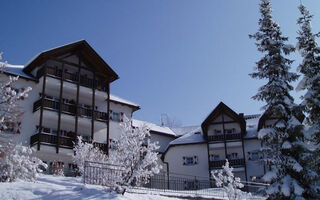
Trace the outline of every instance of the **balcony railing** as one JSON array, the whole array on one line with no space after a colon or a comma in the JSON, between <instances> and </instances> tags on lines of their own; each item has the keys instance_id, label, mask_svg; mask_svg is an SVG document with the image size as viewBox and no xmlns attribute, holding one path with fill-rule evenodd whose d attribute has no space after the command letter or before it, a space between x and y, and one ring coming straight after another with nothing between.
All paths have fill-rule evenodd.
<instances>
[{"instance_id":1,"label":"balcony railing","mask_svg":"<svg viewBox=\"0 0 320 200\"><path fill-rule=\"evenodd\" d=\"M229 134L228 133L224 135L223 134L219 135L212 135L208 136L208 141L217 141L232 140L236 140L241 139L241 133L237 133Z\"/></svg>"},{"instance_id":2,"label":"balcony railing","mask_svg":"<svg viewBox=\"0 0 320 200\"><path fill-rule=\"evenodd\" d=\"M66 71L64 73L64 78L68 81L75 82L73 83L78 83L78 81L81 86L92 88L95 86L95 88L102 91L107 92L107 85L102 83L104 82L98 79L95 80L91 78L89 78L85 75L80 75L80 80L79 82L79 77L77 72L74 73ZM47 66L47 75L52 76L56 78L61 78L62 74L62 69L55 67ZM44 67L37 72L37 76L38 78L44 75Z\"/></svg>"},{"instance_id":3,"label":"balcony railing","mask_svg":"<svg viewBox=\"0 0 320 200\"><path fill-rule=\"evenodd\" d=\"M234 167L241 167L245 165L245 162L243 158L241 159L231 159L229 160L229 164ZM210 161L210 168L221 168L222 166L223 164L224 166L226 161L224 160L218 160L216 161Z\"/></svg>"},{"instance_id":4,"label":"balcony railing","mask_svg":"<svg viewBox=\"0 0 320 200\"><path fill-rule=\"evenodd\" d=\"M78 112L79 116L88 117L88 118L92 118L92 109L82 107L74 105L67 103L62 103L61 110L64 113L75 115L76 113L76 109L78 109ZM59 111L60 104L61 103L52 99L44 98L44 100L40 99L35 102L33 106L33 112L37 111L40 107L42 104L44 108L50 109L55 111ZM94 119L96 120L103 121L107 121L108 119L108 114L104 112L94 110Z\"/></svg>"},{"instance_id":5,"label":"balcony railing","mask_svg":"<svg viewBox=\"0 0 320 200\"><path fill-rule=\"evenodd\" d=\"M32 146L37 144L37 143L49 145L54 146L56 146L58 142L58 136L49 134L41 133L31 136L30 141L30 145ZM76 143L76 138L72 138L61 136L59 138L59 147L73 149L74 145L75 141ZM96 147L100 148L102 151L106 152L108 147L107 144L103 143L94 142L93 145Z\"/></svg>"}]
</instances>

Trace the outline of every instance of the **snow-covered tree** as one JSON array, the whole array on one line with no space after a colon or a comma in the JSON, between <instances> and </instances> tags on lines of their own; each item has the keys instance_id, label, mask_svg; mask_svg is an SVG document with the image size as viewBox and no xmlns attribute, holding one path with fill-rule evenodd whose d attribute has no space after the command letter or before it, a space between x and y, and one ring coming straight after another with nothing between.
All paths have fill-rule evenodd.
<instances>
[{"instance_id":1,"label":"snow-covered tree","mask_svg":"<svg viewBox=\"0 0 320 200\"><path fill-rule=\"evenodd\" d=\"M240 177L235 177L233 173L233 168L229 166L229 162L226 158L226 163L221 167L224 169L219 170L215 170L211 171L212 176L215 181L216 186L219 187L223 188L223 189L229 200L239 200L246 199L252 195L250 194L242 191L239 189L244 187L244 186L240 181Z\"/></svg>"},{"instance_id":2,"label":"snow-covered tree","mask_svg":"<svg viewBox=\"0 0 320 200\"><path fill-rule=\"evenodd\" d=\"M312 161L310 160L309 164L313 165L318 172L319 175L320 171L320 106L320 48L315 40L320 36L320 33L312 33L311 21L313 17L304 5L301 4L298 8L301 14L297 21L300 28L298 32L297 41L298 39L297 47L303 59L301 64L298 67L298 71L302 73L303 77L298 86L296 91L306 90L305 95L301 98L303 99L302 103L301 103L307 115L306 121L308 126L306 132L311 135L312 141L315 142L318 148L315 149L314 154Z\"/></svg>"},{"instance_id":3,"label":"snow-covered tree","mask_svg":"<svg viewBox=\"0 0 320 200\"><path fill-rule=\"evenodd\" d=\"M147 183L154 174L158 174L161 168L158 164L158 154L156 151L159 147L156 142L150 142L150 135L148 127L144 125L144 126L132 128L131 120L124 116L124 122L121 123L121 133L119 138L116 143L116 149L110 152L110 158L114 164L121 166L122 175L121 179L117 182L116 191L120 193L124 193L129 186L138 186Z\"/></svg>"},{"instance_id":4,"label":"snow-covered tree","mask_svg":"<svg viewBox=\"0 0 320 200\"><path fill-rule=\"evenodd\" d=\"M0 149L0 182L12 182L18 180L35 181L37 177L39 172L43 172L41 170L47 168L47 165L37 158L32 155L33 150L29 147L22 146L21 143L17 145L9 141L5 146Z\"/></svg>"},{"instance_id":5,"label":"snow-covered tree","mask_svg":"<svg viewBox=\"0 0 320 200\"><path fill-rule=\"evenodd\" d=\"M249 37L255 39L258 50L264 55L256 64L256 71L250 75L254 78L266 79L267 83L259 88L258 92L253 98L259 100L265 101L266 105L263 108L268 116L278 119L271 128L264 128L259 131L258 136L263 142L263 147L261 150L264 155L264 160L269 168L263 179L271 184L265 188L266 195L269 195L269 199L302 199L311 197L313 193L312 184L316 177L316 173L309 168L305 166L312 154L305 143L305 139L303 131L303 126L297 118L300 108L294 104L293 98L289 92L294 88L289 84L298 79L298 75L289 71L293 61L285 57L295 50L293 46L286 43L289 38L282 36L279 25L273 21L271 4L269 0L261 0L260 7L261 18L259 20L259 31Z\"/></svg>"},{"instance_id":6,"label":"snow-covered tree","mask_svg":"<svg viewBox=\"0 0 320 200\"><path fill-rule=\"evenodd\" d=\"M299 10L302 16L298 18L297 23L300 27L300 29L298 32L299 36L297 38L298 42L297 47L303 59L301 64L299 66L297 70L303 74L303 78L300 82L297 88L297 91L307 89L306 93L303 97L303 105L308 115L307 120L308 125L313 126L316 131L314 134L314 138L316 139L317 143L320 143L320 49L315 39L320 36L320 33L312 34L311 22L312 16L304 5L300 5Z\"/></svg>"},{"instance_id":7,"label":"snow-covered tree","mask_svg":"<svg viewBox=\"0 0 320 200\"><path fill-rule=\"evenodd\" d=\"M85 161L97 162L104 163L108 161L108 159L107 155L102 152L99 148L94 146L93 143L84 142L81 136L78 136L77 141L74 147L74 152L73 159L77 166L78 172L81 175L83 175L84 171L84 167Z\"/></svg>"},{"instance_id":8,"label":"snow-covered tree","mask_svg":"<svg viewBox=\"0 0 320 200\"><path fill-rule=\"evenodd\" d=\"M19 102L23 100L28 96L28 92L31 91L31 87L24 88L20 88L20 89L14 87L15 81L16 83L19 78L20 77L15 77L9 76L8 80L6 80L0 83L0 139L0 145L8 141L8 140L9 139L1 141L3 137L7 138L9 134L4 134L5 130L13 129L14 128L19 129L19 128L21 124L20 118L23 113L20 107L19 106ZM7 63L5 62L0 62L0 69L0 73L3 73L4 69L7 65ZM2 60L2 54L0 51L0 61Z\"/></svg>"}]
</instances>

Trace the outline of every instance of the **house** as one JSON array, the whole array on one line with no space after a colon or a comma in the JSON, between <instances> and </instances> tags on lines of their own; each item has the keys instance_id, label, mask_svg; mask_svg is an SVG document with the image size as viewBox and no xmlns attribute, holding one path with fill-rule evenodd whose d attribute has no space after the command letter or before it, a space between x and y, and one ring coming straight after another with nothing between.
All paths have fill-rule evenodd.
<instances>
[{"instance_id":1,"label":"house","mask_svg":"<svg viewBox=\"0 0 320 200\"><path fill-rule=\"evenodd\" d=\"M242 181L256 182L260 182L260 178L265 174L265 166L260 160L261 156L258 151L260 150L262 144L258 137L258 123L263 127L271 123L273 119L261 118L261 115L246 115L235 112L225 104L221 102L207 117L200 126L173 128L177 134L183 135L169 143L168 147L161 158L169 164L169 172L175 174L182 174L197 177L198 181L203 181L207 180L210 185L211 170L221 169L225 162L226 157L230 164L234 169L235 176L240 177Z\"/></svg>"}]
</instances>

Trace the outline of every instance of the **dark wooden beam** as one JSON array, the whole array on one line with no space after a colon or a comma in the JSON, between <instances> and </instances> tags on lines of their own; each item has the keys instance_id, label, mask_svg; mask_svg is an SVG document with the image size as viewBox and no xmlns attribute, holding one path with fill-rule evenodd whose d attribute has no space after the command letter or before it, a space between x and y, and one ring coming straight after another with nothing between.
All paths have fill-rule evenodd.
<instances>
[{"instance_id":1,"label":"dark wooden beam","mask_svg":"<svg viewBox=\"0 0 320 200\"><path fill-rule=\"evenodd\" d=\"M95 80L96 76L94 72L93 74L93 78L92 91L92 118L91 133L91 138L93 141L94 135L94 128L95 112Z\"/></svg>"},{"instance_id":2,"label":"dark wooden beam","mask_svg":"<svg viewBox=\"0 0 320 200\"><path fill-rule=\"evenodd\" d=\"M78 132L78 123L79 111L78 104L79 106L79 101L80 85L80 79L81 67L78 67L78 80L76 84L77 84L77 88L76 101L75 110L76 108L75 112L76 110L75 123L75 132L77 136L79 135ZM81 61L79 56L79 65L81 65Z\"/></svg>"},{"instance_id":3,"label":"dark wooden beam","mask_svg":"<svg viewBox=\"0 0 320 200\"><path fill-rule=\"evenodd\" d=\"M108 156L109 152L109 140L110 136L109 138L110 130L109 126L110 124L110 115L109 117L110 113L110 83L107 83L107 97L108 95L107 102L107 145L108 147L106 153Z\"/></svg>"},{"instance_id":4,"label":"dark wooden beam","mask_svg":"<svg viewBox=\"0 0 320 200\"><path fill-rule=\"evenodd\" d=\"M44 101L45 95L46 79L46 73L47 75L46 71L47 67L45 66L47 66L45 63L44 68L43 84L42 91L41 101L40 112L40 116L39 127L38 138L39 136L37 147L38 152L40 149L40 133L42 132L43 118L43 111Z\"/></svg>"},{"instance_id":5,"label":"dark wooden beam","mask_svg":"<svg viewBox=\"0 0 320 200\"><path fill-rule=\"evenodd\" d=\"M222 129L224 135L224 139L225 153L225 158L227 158L227 153L226 138L225 130L224 121L224 112L221 113L222 117L222 120L223 124L222 122L223 127L223 131Z\"/></svg>"},{"instance_id":6,"label":"dark wooden beam","mask_svg":"<svg viewBox=\"0 0 320 200\"><path fill-rule=\"evenodd\" d=\"M62 103L63 95L62 97L63 91L64 74L65 73L64 70L64 63L62 63L62 74L60 80L60 86L59 103L58 119L57 132L57 140L56 153L59 153L60 139L61 123L61 115L62 107Z\"/></svg>"}]
</instances>

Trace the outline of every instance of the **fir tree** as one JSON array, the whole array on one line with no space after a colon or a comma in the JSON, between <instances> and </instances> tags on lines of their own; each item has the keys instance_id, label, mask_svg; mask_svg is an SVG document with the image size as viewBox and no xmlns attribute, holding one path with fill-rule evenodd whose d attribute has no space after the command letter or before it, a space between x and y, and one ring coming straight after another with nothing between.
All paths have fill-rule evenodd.
<instances>
[{"instance_id":1,"label":"fir tree","mask_svg":"<svg viewBox=\"0 0 320 200\"><path fill-rule=\"evenodd\" d=\"M269 199L294 199L299 198L301 199L308 198L313 195L312 189L309 185L310 181L314 181L316 177L315 173L304 165L312 154L308 149L304 142L303 126L297 118L299 109L294 103L293 97L288 93L294 88L289 84L298 79L298 75L289 71L293 61L285 57L296 50L292 45L287 44L288 38L283 36L279 25L273 21L271 4L269 0L261 0L260 7L261 17L259 20L259 31L249 37L257 40L256 44L259 52L263 53L263 57L256 63L256 71L250 75L254 78L266 79L267 83L259 88L258 92L253 98L257 100L261 100L267 102L263 108L268 116L276 117L278 119L271 128L262 128L258 135L263 142L263 147L261 150L264 155L264 160L270 170L264 175L263 179L271 184L265 188L265 193L269 195Z\"/></svg>"},{"instance_id":2,"label":"fir tree","mask_svg":"<svg viewBox=\"0 0 320 200\"><path fill-rule=\"evenodd\" d=\"M298 71L303 74L303 78L300 82L297 88L297 91L306 90L305 94L302 98L303 100L302 105L307 115L306 122L308 126L307 131L312 137L313 142L317 143L317 148L315 149L313 159L309 162L309 166L313 166L319 175L320 172L320 146L319 148L320 142L320 49L315 39L320 36L320 33L312 33L311 21L313 17L309 12L305 6L301 4L298 8L301 14L297 21L300 28L298 32L297 41L298 39L297 47L303 59L301 64L298 67ZM320 181L318 176L319 183Z\"/></svg>"},{"instance_id":3,"label":"fir tree","mask_svg":"<svg viewBox=\"0 0 320 200\"><path fill-rule=\"evenodd\" d=\"M305 111L308 113L307 120L308 125L313 126L316 131L314 134L314 139L315 137L317 143L320 143L320 85L320 49L315 39L320 36L320 33L313 34L312 31L311 24L312 16L303 4L298 7L302 16L298 18L297 23L300 27L300 29L298 32L299 36L297 38L298 42L297 47L303 59L302 63L298 66L298 71L303 74L303 78L298 85L297 90L301 90L306 89L307 91L303 98L303 106L305 106Z\"/></svg>"}]
</instances>

